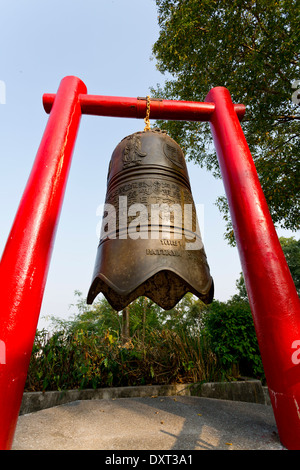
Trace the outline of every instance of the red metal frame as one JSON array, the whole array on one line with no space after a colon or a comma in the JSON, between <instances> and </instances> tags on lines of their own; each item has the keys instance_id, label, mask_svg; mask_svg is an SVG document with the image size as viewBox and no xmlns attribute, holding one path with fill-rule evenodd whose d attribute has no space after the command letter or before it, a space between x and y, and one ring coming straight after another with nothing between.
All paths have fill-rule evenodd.
<instances>
[{"instance_id":1,"label":"red metal frame","mask_svg":"<svg viewBox=\"0 0 300 470\"><path fill-rule=\"evenodd\" d=\"M0 449L11 448L22 397L42 300L51 255L55 231L58 220L71 160L72 151L82 111L77 96L86 92L86 86L76 78L69 77L62 80L35 161L33 168L19 206L0 264L1 307L0 324L0 339L4 342L6 349L6 364L0 365Z\"/></svg>"},{"instance_id":2,"label":"red metal frame","mask_svg":"<svg viewBox=\"0 0 300 470\"><path fill-rule=\"evenodd\" d=\"M146 114L146 98L135 98L108 96L89 95L88 94L79 95L79 100L81 107L82 114L116 117L137 118L144 118ZM151 119L174 120L201 121L209 121L214 112L215 108L214 103L205 102L205 103L198 102L182 101L151 99L151 108L150 115ZM44 109L49 114L55 99L55 94L43 94L43 101ZM241 104L236 104L234 107L239 119L243 119L245 112L245 106Z\"/></svg>"},{"instance_id":3,"label":"red metal frame","mask_svg":"<svg viewBox=\"0 0 300 470\"><path fill-rule=\"evenodd\" d=\"M215 103L215 110L210 123L224 184L248 295L268 386L275 417L281 441L288 449L300 449L300 364L295 364L292 358L294 351L294 342L300 339L300 301L273 224L269 211L245 137L234 110L228 89L218 87L211 90L205 100Z\"/></svg>"},{"instance_id":4,"label":"red metal frame","mask_svg":"<svg viewBox=\"0 0 300 470\"><path fill-rule=\"evenodd\" d=\"M204 103L162 100L151 100L151 119L210 121L231 215L264 367L281 442L289 449L300 449L300 364L293 360L295 344L300 345L300 302L276 233L239 120L243 117L246 108L242 105L233 105L228 90L219 86L210 91ZM146 100L137 98L109 97L88 95L84 83L76 77L64 77L56 94L45 94L43 100L45 109L50 115L34 164L1 259L0 270L1 301L0 340L5 346L5 364L0 364L0 449L11 449L20 407L43 295L53 244L71 161L72 153L80 121L81 114L124 117L144 118L146 113Z\"/></svg>"}]
</instances>

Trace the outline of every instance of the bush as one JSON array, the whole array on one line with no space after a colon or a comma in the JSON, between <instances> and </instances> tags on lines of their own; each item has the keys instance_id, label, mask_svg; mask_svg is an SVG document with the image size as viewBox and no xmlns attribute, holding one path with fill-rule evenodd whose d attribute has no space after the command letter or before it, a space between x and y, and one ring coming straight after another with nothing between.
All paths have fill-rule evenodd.
<instances>
[{"instance_id":1,"label":"bush","mask_svg":"<svg viewBox=\"0 0 300 470\"><path fill-rule=\"evenodd\" d=\"M73 321L55 321L55 331L51 335L45 330L37 332L31 358L25 389L26 391L55 390L160 384L203 382L237 379L240 374L263 379L264 375L249 304L246 300L233 299L226 303L215 301L208 308L188 296L171 311L167 312L158 311L151 302L138 301L130 305L130 339L123 341L121 323L122 315L118 315L103 300L93 308L87 307L80 298L76 305L79 311Z\"/></svg>"},{"instance_id":2,"label":"bush","mask_svg":"<svg viewBox=\"0 0 300 470\"><path fill-rule=\"evenodd\" d=\"M55 390L62 390L82 388L94 388L116 386L126 386L202 382L222 379L222 372L217 360L216 355L207 350L204 338L198 335L194 335L186 330L175 331L167 330L153 330L148 336L147 342L141 341L137 338L132 338L125 346L118 337L112 335L108 332L102 336L92 332L82 330L74 332L60 331L55 333L51 336L45 331L37 332L29 368L25 389L26 391Z\"/></svg>"},{"instance_id":3,"label":"bush","mask_svg":"<svg viewBox=\"0 0 300 470\"><path fill-rule=\"evenodd\" d=\"M253 320L249 304L247 301L239 300L232 300L225 303L224 302L214 301L208 309L205 319L205 330L209 340L211 349L217 356L226 371L235 364L242 375L253 377L264 380L264 372L255 331Z\"/></svg>"}]
</instances>

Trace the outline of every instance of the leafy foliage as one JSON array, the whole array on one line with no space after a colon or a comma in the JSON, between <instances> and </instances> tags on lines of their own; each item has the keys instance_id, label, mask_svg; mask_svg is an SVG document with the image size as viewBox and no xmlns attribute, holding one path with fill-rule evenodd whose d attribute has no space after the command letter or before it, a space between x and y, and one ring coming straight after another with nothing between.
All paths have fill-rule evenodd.
<instances>
[{"instance_id":1,"label":"leafy foliage","mask_svg":"<svg viewBox=\"0 0 300 470\"><path fill-rule=\"evenodd\" d=\"M113 386L202 382L238 379L242 375L254 377L264 380L264 373L243 276L242 273L236 283L238 292L227 302L215 301L208 307L189 293L171 311L164 311L147 298L141 297L130 304L130 338L125 344L122 339L122 316L113 310L104 297L91 306L87 305L80 292L75 291L76 302L72 306L77 310L70 321L52 318L53 330L52 335L44 330L37 332L34 344L25 390L29 391L44 390L61 390L79 388L93 388ZM300 288L300 240L280 237L280 241L298 292Z\"/></svg>"},{"instance_id":2,"label":"leafy foliage","mask_svg":"<svg viewBox=\"0 0 300 470\"><path fill-rule=\"evenodd\" d=\"M280 237L279 240L289 268L298 294L300 297L300 240L297 240L293 237L288 238ZM248 301L248 297L244 278L243 273L240 273L240 277L236 282L238 293L233 296L231 300L240 301Z\"/></svg>"},{"instance_id":3,"label":"leafy foliage","mask_svg":"<svg viewBox=\"0 0 300 470\"><path fill-rule=\"evenodd\" d=\"M170 311L164 312L148 299L140 298L130 305L130 339L124 343L122 339L122 317L115 313L103 297L91 307L86 305L79 292L76 292L76 302L74 306L78 311L72 320L65 321L53 319L54 331L50 334L45 330L37 332L31 358L25 390L29 391L44 390L58 390L133 385L182 383L228 380L238 378L240 365L243 373L259 375L261 371L251 316L247 302L233 300L228 303L214 302L209 308L189 293Z\"/></svg>"},{"instance_id":4,"label":"leafy foliage","mask_svg":"<svg viewBox=\"0 0 300 470\"><path fill-rule=\"evenodd\" d=\"M203 338L185 332L177 332L164 329L160 331L154 330L148 337L146 345L136 338L131 339L125 346L108 332L104 337L84 330L71 333L59 331L49 338L47 331L37 332L35 343L31 359L25 390L29 391L46 390L64 390L68 389L155 384L189 383L223 379L223 374L215 355L203 348Z\"/></svg>"},{"instance_id":5,"label":"leafy foliage","mask_svg":"<svg viewBox=\"0 0 300 470\"><path fill-rule=\"evenodd\" d=\"M281 237L279 239L289 267L291 274L293 278L298 295L300 295L300 238L298 241L293 237L289 238Z\"/></svg>"},{"instance_id":6,"label":"leafy foliage","mask_svg":"<svg viewBox=\"0 0 300 470\"><path fill-rule=\"evenodd\" d=\"M292 82L300 76L299 64L300 14L297 0L234 0L230 2L223 0L156 0L159 17L160 35L153 47L158 69L163 73L169 73L163 89L159 84L152 91L153 95L169 99L204 101L207 93L214 86L224 86L228 88L235 103L246 104L246 117L242 124L274 222L284 228L296 230L300 227L299 207L300 179L299 106L292 101ZM207 124L170 121L157 123L163 128L181 145L188 158L197 162L218 177L220 173L215 153L211 145L211 134ZM227 222L226 237L230 243L235 243L226 200L221 197L217 203Z\"/></svg>"},{"instance_id":7,"label":"leafy foliage","mask_svg":"<svg viewBox=\"0 0 300 470\"><path fill-rule=\"evenodd\" d=\"M226 371L233 364L236 364L243 375L262 378L264 377L264 373L250 307L248 301L232 301L225 303L216 301L212 304L206 317L205 327L210 341L212 352L216 354Z\"/></svg>"}]
</instances>

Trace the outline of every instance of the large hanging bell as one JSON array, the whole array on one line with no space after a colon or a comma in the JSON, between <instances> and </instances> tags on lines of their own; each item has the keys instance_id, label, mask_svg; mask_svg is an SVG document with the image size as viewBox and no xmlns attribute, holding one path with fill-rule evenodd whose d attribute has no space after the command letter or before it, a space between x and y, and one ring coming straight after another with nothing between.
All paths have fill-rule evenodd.
<instances>
[{"instance_id":1,"label":"large hanging bell","mask_svg":"<svg viewBox=\"0 0 300 470\"><path fill-rule=\"evenodd\" d=\"M137 132L125 138L118 144L111 157L107 180L107 190L101 234L92 282L87 299L89 305L101 291L115 310L120 311L139 296L147 296L165 310L172 309L187 292L193 293L205 303L211 303L213 296L213 282L210 272L199 229L195 206L192 196L184 155L179 145L164 132L157 130L152 130L145 132Z\"/></svg>"}]
</instances>

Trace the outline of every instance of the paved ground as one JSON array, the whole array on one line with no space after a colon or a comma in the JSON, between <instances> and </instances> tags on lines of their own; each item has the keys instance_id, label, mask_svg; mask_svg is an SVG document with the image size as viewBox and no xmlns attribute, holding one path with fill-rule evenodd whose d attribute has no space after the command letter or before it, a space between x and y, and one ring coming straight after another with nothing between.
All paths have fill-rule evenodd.
<instances>
[{"instance_id":1,"label":"paved ground","mask_svg":"<svg viewBox=\"0 0 300 470\"><path fill-rule=\"evenodd\" d=\"M130 398L77 401L64 405L20 416L18 422L12 449L19 450L174 450L285 450L279 440L272 407L258 404L187 396L175 397Z\"/></svg>"}]
</instances>

